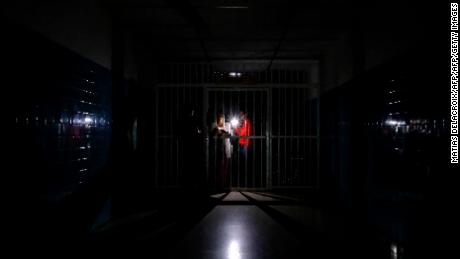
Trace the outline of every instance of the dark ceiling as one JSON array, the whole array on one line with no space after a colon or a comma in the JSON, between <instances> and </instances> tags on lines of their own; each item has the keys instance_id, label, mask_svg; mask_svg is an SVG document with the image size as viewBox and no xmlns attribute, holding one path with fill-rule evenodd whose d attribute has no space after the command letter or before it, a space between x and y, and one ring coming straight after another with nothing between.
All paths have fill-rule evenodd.
<instances>
[{"instance_id":1,"label":"dark ceiling","mask_svg":"<svg viewBox=\"0 0 460 259\"><path fill-rule=\"evenodd\" d=\"M410 4L398 2L387 2L383 5L375 4L358 5L342 1L323 1L261 0L228 1L222 0L128 0L117 0L104 3L121 19L126 29L135 34L137 38L152 47L155 57L160 59L201 60L217 65L228 64L246 64L246 69L266 69L280 63L301 64L318 61L326 49L336 48L343 38L350 34L353 41L362 40L367 31L375 32L384 31L404 35L404 30L409 27L418 14L411 12Z\"/></svg>"}]
</instances>

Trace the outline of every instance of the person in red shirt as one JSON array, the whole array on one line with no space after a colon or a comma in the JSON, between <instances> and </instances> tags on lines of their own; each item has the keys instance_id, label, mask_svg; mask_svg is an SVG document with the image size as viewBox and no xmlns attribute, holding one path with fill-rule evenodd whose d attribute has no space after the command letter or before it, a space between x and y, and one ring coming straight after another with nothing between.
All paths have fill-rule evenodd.
<instances>
[{"instance_id":1,"label":"person in red shirt","mask_svg":"<svg viewBox=\"0 0 460 259\"><path fill-rule=\"evenodd\" d=\"M249 137L251 134L251 123L248 117L246 112L241 111L240 114L240 126L234 129L236 135L244 138L239 139L240 152L245 156L247 155L247 151L250 143L250 139L245 137Z\"/></svg>"}]
</instances>

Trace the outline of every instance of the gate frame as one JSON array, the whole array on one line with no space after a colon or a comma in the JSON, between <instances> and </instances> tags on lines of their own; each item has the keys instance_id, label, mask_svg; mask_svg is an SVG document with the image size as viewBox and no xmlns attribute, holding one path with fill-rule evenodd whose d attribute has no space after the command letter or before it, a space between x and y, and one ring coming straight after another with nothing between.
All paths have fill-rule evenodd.
<instances>
[{"instance_id":1,"label":"gate frame","mask_svg":"<svg viewBox=\"0 0 460 259\"><path fill-rule=\"evenodd\" d=\"M320 84L316 83L289 84L285 83L259 83L255 84L229 83L157 83L154 87L154 98L155 102L154 107L155 121L154 119L155 137L155 158L155 167L154 177L155 187L160 189L165 188L176 188L179 186L160 186L159 183L158 161L157 163L159 148L158 140L160 136L158 133L158 108L159 88L165 88L186 87L203 89L203 122L206 122L206 113L208 109L209 95L209 91L215 91L219 90L230 91L243 91L248 90L265 91L267 94L267 120L265 136L267 148L266 149L266 166L267 170L266 177L266 188L238 188L239 191L255 191L260 190L265 191L277 189L310 189L319 190L320 186L320 118L320 98L319 94ZM272 131L272 105L272 94L273 88L300 88L309 89L313 92L311 98L317 98L316 111L317 115L316 120L316 146L317 152L316 163L316 186L273 186L272 177L273 170L271 160L273 154L272 145L273 138ZM206 177L209 177L209 152L208 148L210 139L206 136L206 156L205 161L206 165Z\"/></svg>"}]
</instances>

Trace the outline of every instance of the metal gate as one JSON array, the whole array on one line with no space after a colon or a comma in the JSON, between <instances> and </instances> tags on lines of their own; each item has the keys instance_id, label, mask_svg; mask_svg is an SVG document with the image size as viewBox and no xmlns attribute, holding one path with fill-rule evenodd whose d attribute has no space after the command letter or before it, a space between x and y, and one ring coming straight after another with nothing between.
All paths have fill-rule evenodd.
<instances>
[{"instance_id":1,"label":"metal gate","mask_svg":"<svg viewBox=\"0 0 460 259\"><path fill-rule=\"evenodd\" d=\"M216 158L216 153L210 129L218 111L225 115L227 123L241 111L247 112L252 125L252 134L246 138L251 139L247 153L243 154L239 149L238 136L231 136L230 141L233 146L229 174L229 183L227 187L240 190L261 190L281 188L319 188L319 104L317 80L311 80L307 70L303 71L282 70L242 73L243 82L230 83L220 76L226 73L216 72L210 66L201 64L171 64L159 67L160 82L155 86L155 183L157 187L179 187L188 185L187 176L190 170L184 160L183 140L180 135L182 115L186 106L193 106L204 134L203 145L199 144L196 150L203 156L195 162L203 165L201 172L193 174L207 183L208 187L216 186L219 174Z\"/></svg>"}]
</instances>

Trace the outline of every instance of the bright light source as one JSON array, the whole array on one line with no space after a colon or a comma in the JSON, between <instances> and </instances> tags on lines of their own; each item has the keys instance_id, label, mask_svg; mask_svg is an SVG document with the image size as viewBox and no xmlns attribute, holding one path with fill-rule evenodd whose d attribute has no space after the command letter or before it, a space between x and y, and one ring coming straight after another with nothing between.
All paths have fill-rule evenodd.
<instances>
[{"instance_id":1,"label":"bright light source","mask_svg":"<svg viewBox=\"0 0 460 259\"><path fill-rule=\"evenodd\" d=\"M239 72L230 72L227 74L231 77L241 77L242 74Z\"/></svg>"},{"instance_id":2,"label":"bright light source","mask_svg":"<svg viewBox=\"0 0 460 259\"><path fill-rule=\"evenodd\" d=\"M237 127L239 123L239 120L236 118L232 118L231 122L230 120L232 127Z\"/></svg>"},{"instance_id":3,"label":"bright light source","mask_svg":"<svg viewBox=\"0 0 460 259\"><path fill-rule=\"evenodd\" d=\"M391 258L393 259L397 259L398 257L398 245L394 243L392 243L390 247L391 251Z\"/></svg>"},{"instance_id":4,"label":"bright light source","mask_svg":"<svg viewBox=\"0 0 460 259\"><path fill-rule=\"evenodd\" d=\"M233 240L232 240L229 245L228 248L227 253L228 251L227 258L230 259L241 259L241 255L239 243Z\"/></svg>"},{"instance_id":5,"label":"bright light source","mask_svg":"<svg viewBox=\"0 0 460 259\"><path fill-rule=\"evenodd\" d=\"M392 126L399 126L406 125L405 121L400 121L389 119L385 121L385 124Z\"/></svg>"},{"instance_id":6,"label":"bright light source","mask_svg":"<svg viewBox=\"0 0 460 259\"><path fill-rule=\"evenodd\" d=\"M84 122L87 123L91 123L92 121L93 120L89 117L85 117Z\"/></svg>"}]
</instances>

